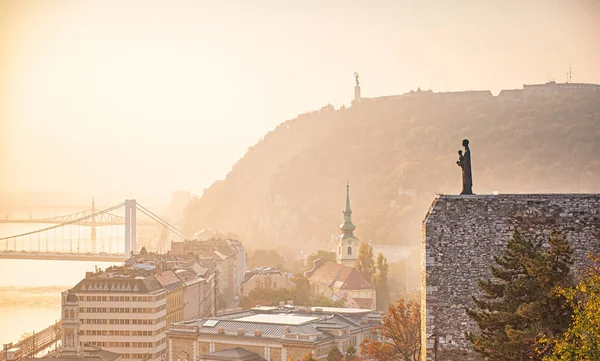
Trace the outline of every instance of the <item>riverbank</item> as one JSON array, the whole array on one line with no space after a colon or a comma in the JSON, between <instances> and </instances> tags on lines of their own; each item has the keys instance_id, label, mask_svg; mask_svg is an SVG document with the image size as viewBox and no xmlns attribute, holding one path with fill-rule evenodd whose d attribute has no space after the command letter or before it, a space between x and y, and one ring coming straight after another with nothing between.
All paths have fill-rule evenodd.
<instances>
[{"instance_id":1,"label":"riverbank","mask_svg":"<svg viewBox=\"0 0 600 361\"><path fill-rule=\"evenodd\" d=\"M22 287L7 286L3 287L0 287L0 309L23 308L41 308L60 309L60 293L65 290L63 287Z\"/></svg>"}]
</instances>

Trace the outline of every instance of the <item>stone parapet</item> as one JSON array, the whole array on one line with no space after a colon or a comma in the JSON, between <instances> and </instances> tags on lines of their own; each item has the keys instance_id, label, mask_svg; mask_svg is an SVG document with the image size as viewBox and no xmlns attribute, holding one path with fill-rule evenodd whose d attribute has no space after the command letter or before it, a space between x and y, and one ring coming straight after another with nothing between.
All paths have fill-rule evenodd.
<instances>
[{"instance_id":1,"label":"stone parapet","mask_svg":"<svg viewBox=\"0 0 600 361\"><path fill-rule=\"evenodd\" d=\"M516 229L526 237L548 237L552 231L556 230L565 234L574 252L575 273L584 268L588 261L587 254L600 251L600 194L507 194L503 195L475 195L463 196L441 195L435 199L422 224L422 316L423 360L440 361L453 360L476 361L481 360L471 349L464 333L476 330L476 325L466 316L465 307L473 307L472 296L479 294L477 282L479 278L490 276L489 266L494 262L493 257L500 254Z\"/></svg>"}]
</instances>

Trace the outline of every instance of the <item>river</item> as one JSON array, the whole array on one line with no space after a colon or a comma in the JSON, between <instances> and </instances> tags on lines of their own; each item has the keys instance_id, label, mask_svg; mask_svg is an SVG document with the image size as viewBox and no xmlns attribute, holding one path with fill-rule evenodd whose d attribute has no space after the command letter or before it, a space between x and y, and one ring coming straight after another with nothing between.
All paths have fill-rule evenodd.
<instances>
[{"instance_id":1,"label":"river","mask_svg":"<svg viewBox=\"0 0 600 361\"><path fill-rule=\"evenodd\" d=\"M60 292L76 285L85 275L85 271L94 271L95 267L105 268L113 264L102 262L56 261L0 259L0 343L17 342L22 334L41 330L60 319Z\"/></svg>"},{"instance_id":2,"label":"river","mask_svg":"<svg viewBox=\"0 0 600 361\"><path fill-rule=\"evenodd\" d=\"M105 268L114 264L105 262L94 262L0 259L0 343L17 342L22 334L41 330L60 319L60 292L74 286L84 277L86 272L95 270L95 267ZM29 236L0 241L0 252L13 249L17 252L28 251L50 251L84 253L93 251L89 227L69 226ZM124 252L123 238L124 226L112 226L110 227L98 227L97 232L96 252ZM50 227L46 224L0 224L0 238L21 234ZM55 239L63 242L54 242Z\"/></svg>"},{"instance_id":3,"label":"river","mask_svg":"<svg viewBox=\"0 0 600 361\"><path fill-rule=\"evenodd\" d=\"M106 262L95 262L0 259L0 343L17 342L22 334L42 330L60 318L60 292L76 285L88 271L94 271L96 266L103 269L115 264ZM71 225L29 235L0 241L0 252L41 252L48 251L52 252L85 253L91 252L124 253L124 226L112 226L96 227L96 243L94 247L91 237L91 227ZM169 238L161 227L137 227L138 248L144 246L149 250L164 252L170 247L170 243L161 241ZM53 225L43 224L0 224L0 239L48 228ZM56 214L38 213L33 218L52 217ZM30 215L22 214L10 216L14 219L28 219Z\"/></svg>"}]
</instances>

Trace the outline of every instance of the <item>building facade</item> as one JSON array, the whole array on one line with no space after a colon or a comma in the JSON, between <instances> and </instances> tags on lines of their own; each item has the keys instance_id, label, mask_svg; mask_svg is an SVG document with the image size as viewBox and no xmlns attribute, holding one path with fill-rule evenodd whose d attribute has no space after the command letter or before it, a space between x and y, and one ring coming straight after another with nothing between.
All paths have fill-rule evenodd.
<instances>
[{"instance_id":1,"label":"building facade","mask_svg":"<svg viewBox=\"0 0 600 361\"><path fill-rule=\"evenodd\" d=\"M199 359L211 359L210 354L240 347L269 361L284 361L290 359L299 360L310 351L316 359L324 360L331 349L336 347L342 352L346 352L351 345L358 352L363 339L373 337L373 329L381 325L382 315L371 310L339 308L322 308L316 307L300 308L287 305L278 307L258 307L251 310L234 313L211 318L179 323L171 326L167 332L168 336L168 361L191 361Z\"/></svg>"},{"instance_id":2,"label":"building facade","mask_svg":"<svg viewBox=\"0 0 600 361\"><path fill-rule=\"evenodd\" d=\"M295 288L295 284L290 279L293 275L287 272L283 272L277 269L271 268L256 268L246 272L245 281L242 288L242 295L247 297L255 288L266 288L279 289L284 288L291 289Z\"/></svg>"},{"instance_id":3,"label":"building facade","mask_svg":"<svg viewBox=\"0 0 600 361\"><path fill-rule=\"evenodd\" d=\"M231 306L232 301L241 296L241 288L246 270L247 260L247 255L243 246L238 240L219 238L211 238L207 240L186 240L179 242L172 242L170 254L175 255L194 255L198 257L202 260L212 260L214 267L216 290L216 297L219 301L217 308L223 309Z\"/></svg>"},{"instance_id":4,"label":"building facade","mask_svg":"<svg viewBox=\"0 0 600 361\"><path fill-rule=\"evenodd\" d=\"M120 354L124 360L142 360L155 361L162 360L166 353L166 337L164 332L166 328L166 291L152 275L142 276L119 269L109 269L104 272L98 272L87 277L78 283L69 293L75 295L79 304L79 312L80 330L79 341L87 346L96 346Z\"/></svg>"},{"instance_id":5,"label":"building facade","mask_svg":"<svg viewBox=\"0 0 600 361\"><path fill-rule=\"evenodd\" d=\"M78 298L73 290L69 290L61 293L61 316L62 322L61 345L57 351L40 358L34 357L25 358L24 361L120 361L122 358L119 353L111 352L97 347L89 346L84 346L84 344L80 339L81 332L79 315L80 311Z\"/></svg>"},{"instance_id":6,"label":"building facade","mask_svg":"<svg viewBox=\"0 0 600 361\"><path fill-rule=\"evenodd\" d=\"M166 322L168 326L176 322L180 322L184 320L184 308L185 304L184 299L184 284L175 274L172 270L165 270L155 274L156 279L167 292L166 299Z\"/></svg>"}]
</instances>

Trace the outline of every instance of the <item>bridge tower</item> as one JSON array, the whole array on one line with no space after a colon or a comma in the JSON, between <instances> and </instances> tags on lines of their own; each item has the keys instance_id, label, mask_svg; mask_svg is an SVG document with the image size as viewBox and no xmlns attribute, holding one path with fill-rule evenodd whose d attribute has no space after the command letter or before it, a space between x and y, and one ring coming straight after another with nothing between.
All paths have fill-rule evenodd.
<instances>
[{"instance_id":1,"label":"bridge tower","mask_svg":"<svg viewBox=\"0 0 600 361\"><path fill-rule=\"evenodd\" d=\"M126 200L125 203L125 255L128 256L136 250L137 231L136 230L136 213L137 205L136 200Z\"/></svg>"}]
</instances>

